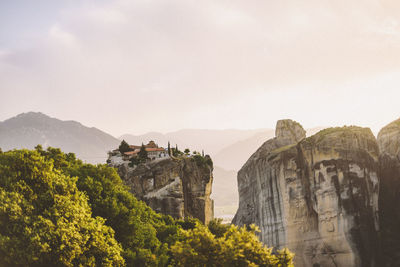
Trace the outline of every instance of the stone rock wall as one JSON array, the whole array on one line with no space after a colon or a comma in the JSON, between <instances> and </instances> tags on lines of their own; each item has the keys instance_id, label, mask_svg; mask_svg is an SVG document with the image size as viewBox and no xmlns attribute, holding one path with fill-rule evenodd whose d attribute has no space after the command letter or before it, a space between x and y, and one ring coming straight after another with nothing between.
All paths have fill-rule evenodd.
<instances>
[{"instance_id":1,"label":"stone rock wall","mask_svg":"<svg viewBox=\"0 0 400 267\"><path fill-rule=\"evenodd\" d=\"M379 152L375 138L369 129L355 127L333 128L324 130L309 138L305 139L305 132L299 124L290 120L284 120L277 123L276 137L264 143L250 158L238 173L239 199L239 208L233 220L234 224L241 225L254 223L261 228L260 238L265 244L278 248L288 247L295 255L295 266L376 266L379 248L378 235L378 203L379 185L378 178L379 164L378 160Z\"/></svg>"},{"instance_id":2,"label":"stone rock wall","mask_svg":"<svg viewBox=\"0 0 400 267\"><path fill-rule=\"evenodd\" d=\"M127 163L117 165L118 172L133 194L139 199L143 200L155 211L170 215L175 218L194 217L205 223L209 222L213 217L213 201L210 197L212 186L213 177L212 172L213 169L210 157L206 156L203 160L197 160L193 157L185 157L177 159L171 158L160 159L143 164L141 164L134 168L129 167Z\"/></svg>"},{"instance_id":3,"label":"stone rock wall","mask_svg":"<svg viewBox=\"0 0 400 267\"><path fill-rule=\"evenodd\" d=\"M392 122L381 130L378 135L378 142L380 153L380 188L379 207L382 248L382 262L381 266L400 266L400 118L399 120Z\"/></svg>"}]
</instances>

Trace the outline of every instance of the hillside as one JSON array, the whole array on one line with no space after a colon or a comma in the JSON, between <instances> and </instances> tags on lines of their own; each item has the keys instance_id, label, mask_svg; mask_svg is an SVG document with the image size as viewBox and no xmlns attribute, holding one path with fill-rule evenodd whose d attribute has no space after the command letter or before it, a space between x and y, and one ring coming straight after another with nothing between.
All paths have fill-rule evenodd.
<instances>
[{"instance_id":1,"label":"hillside","mask_svg":"<svg viewBox=\"0 0 400 267\"><path fill-rule=\"evenodd\" d=\"M106 152L115 147L121 142L112 136L94 127L87 127L76 121L64 121L51 117L39 112L23 113L2 122L0 122L0 148L4 151L17 148L26 148L31 149L40 144L44 147L52 146L61 148L63 151L76 153L79 158L92 163L105 162L107 156Z\"/></svg>"}]
</instances>

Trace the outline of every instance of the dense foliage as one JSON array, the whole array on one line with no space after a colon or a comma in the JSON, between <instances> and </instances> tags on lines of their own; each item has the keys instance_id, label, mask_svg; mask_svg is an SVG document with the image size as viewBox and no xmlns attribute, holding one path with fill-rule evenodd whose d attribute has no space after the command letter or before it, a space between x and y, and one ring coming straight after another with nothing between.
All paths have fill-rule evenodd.
<instances>
[{"instance_id":1,"label":"dense foliage","mask_svg":"<svg viewBox=\"0 0 400 267\"><path fill-rule=\"evenodd\" d=\"M244 228L223 225L217 220L211 222L207 227L194 219L176 220L169 216L156 213L144 203L136 199L123 184L115 169L102 165L85 164L71 153L66 154L55 148L44 150L38 145L35 151L19 150L0 153L0 266L78 266L124 266L185 266L189 264L196 266L291 266L291 255L285 251L273 255L270 249L265 248L254 234L255 229L248 231Z\"/></svg>"},{"instance_id":2,"label":"dense foliage","mask_svg":"<svg viewBox=\"0 0 400 267\"><path fill-rule=\"evenodd\" d=\"M0 266L74 266L80 264L87 266L119 266L124 265L124 260L121 256L121 247L114 238L114 231L104 224L104 219L100 217L92 217L91 210L87 201L87 197L76 188L76 180L64 175L59 171L53 169L53 164L45 159L37 152L25 150L0 153Z\"/></svg>"},{"instance_id":3,"label":"dense foliage","mask_svg":"<svg viewBox=\"0 0 400 267\"><path fill-rule=\"evenodd\" d=\"M255 234L258 229L254 226L250 227L250 231L244 228L239 228L233 225L225 227L217 227L220 231L223 230L223 232L219 232L219 237L213 234L208 228L198 223L193 229L185 230L181 231L182 237L182 241L178 241L171 247L174 265L179 266L239 266L292 266L292 254L286 250L279 251L276 255L272 255L272 249L266 248L258 239Z\"/></svg>"}]
</instances>

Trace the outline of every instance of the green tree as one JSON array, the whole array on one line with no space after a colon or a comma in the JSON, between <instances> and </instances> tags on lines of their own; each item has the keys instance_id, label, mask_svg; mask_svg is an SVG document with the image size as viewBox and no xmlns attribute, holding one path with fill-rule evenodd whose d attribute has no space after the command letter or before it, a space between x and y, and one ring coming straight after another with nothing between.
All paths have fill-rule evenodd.
<instances>
[{"instance_id":1,"label":"green tree","mask_svg":"<svg viewBox=\"0 0 400 267\"><path fill-rule=\"evenodd\" d=\"M185 154L188 155L190 154L190 149L186 148L184 151Z\"/></svg>"},{"instance_id":2,"label":"green tree","mask_svg":"<svg viewBox=\"0 0 400 267\"><path fill-rule=\"evenodd\" d=\"M53 163L47 160L36 151L16 150L0 154L0 266L120 266L124 265L124 260L121 255L122 250L114 237L114 232L111 227L105 225L105 220L100 217L93 218L86 195L76 188L76 178L71 178L53 169Z\"/></svg>"},{"instance_id":3,"label":"green tree","mask_svg":"<svg viewBox=\"0 0 400 267\"><path fill-rule=\"evenodd\" d=\"M148 154L144 145L142 144L140 151L138 152L138 156L141 161L144 162L147 160L148 156Z\"/></svg>"},{"instance_id":4,"label":"green tree","mask_svg":"<svg viewBox=\"0 0 400 267\"><path fill-rule=\"evenodd\" d=\"M122 141L119 147L119 151L122 153L124 153L132 150L129 145L125 140L122 140Z\"/></svg>"},{"instance_id":5,"label":"green tree","mask_svg":"<svg viewBox=\"0 0 400 267\"><path fill-rule=\"evenodd\" d=\"M245 227L240 228L231 225L221 237L217 237L206 227L198 223L194 229L184 230L180 230L181 239L174 244L171 248L171 252L173 257L173 264L176 266L227 266L283 266L292 267L293 254L286 250L279 251L275 254L272 253L272 249L265 247L259 240L255 233L257 229L253 224L248 231Z\"/></svg>"},{"instance_id":6,"label":"green tree","mask_svg":"<svg viewBox=\"0 0 400 267\"><path fill-rule=\"evenodd\" d=\"M183 155L183 151L182 153L178 148L177 143L175 147L176 148L172 148L172 152L173 156L177 157L181 155Z\"/></svg>"}]
</instances>

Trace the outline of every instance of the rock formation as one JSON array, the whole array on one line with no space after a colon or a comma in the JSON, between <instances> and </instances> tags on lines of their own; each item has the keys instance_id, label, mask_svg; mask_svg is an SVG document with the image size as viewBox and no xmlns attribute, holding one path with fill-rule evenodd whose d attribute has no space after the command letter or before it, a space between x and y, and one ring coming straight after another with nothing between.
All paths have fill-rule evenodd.
<instances>
[{"instance_id":1,"label":"rock formation","mask_svg":"<svg viewBox=\"0 0 400 267\"><path fill-rule=\"evenodd\" d=\"M379 164L379 152L377 142L371 131L366 128L354 127L332 128L321 131L310 138L306 138L304 129L296 122L289 120L277 121L276 137L264 143L250 158L238 173L239 199L239 208L233 220L234 224L241 225L254 223L260 227L260 238L267 245L279 248L288 247L295 255L295 266L377 266L378 236L378 202L379 184L378 180Z\"/></svg>"},{"instance_id":2,"label":"rock formation","mask_svg":"<svg viewBox=\"0 0 400 267\"><path fill-rule=\"evenodd\" d=\"M213 177L212 172L213 168L211 159L207 156L204 157L198 156L193 157L169 158L160 159L143 164L141 164L134 168L129 167L127 163L121 162L117 164L113 163L121 177L136 197L146 202L155 211L170 215L175 218L194 217L205 223L209 222L213 217L213 201L210 197L212 187Z\"/></svg>"},{"instance_id":3,"label":"rock formation","mask_svg":"<svg viewBox=\"0 0 400 267\"><path fill-rule=\"evenodd\" d=\"M381 266L400 266L400 180L400 118L399 120L392 122L381 130L378 135L378 142L380 153L380 190L379 205L380 223L382 242L382 262Z\"/></svg>"}]
</instances>

